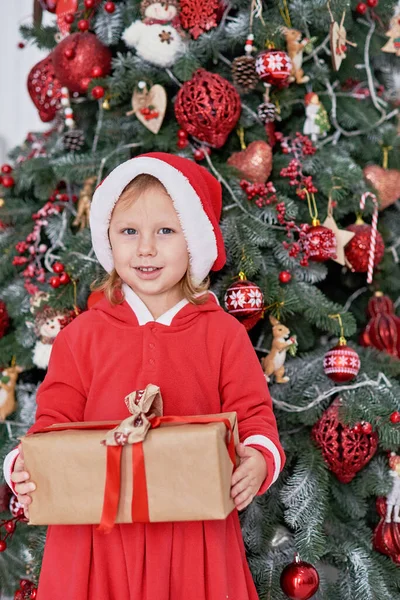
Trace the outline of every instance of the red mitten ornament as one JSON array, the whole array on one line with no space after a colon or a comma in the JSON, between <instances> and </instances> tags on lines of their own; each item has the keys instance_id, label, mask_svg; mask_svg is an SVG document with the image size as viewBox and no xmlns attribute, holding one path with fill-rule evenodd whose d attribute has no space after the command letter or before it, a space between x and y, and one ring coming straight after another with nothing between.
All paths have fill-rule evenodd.
<instances>
[{"instance_id":1,"label":"red mitten ornament","mask_svg":"<svg viewBox=\"0 0 400 600\"><path fill-rule=\"evenodd\" d=\"M52 61L52 55L50 55L33 67L29 73L27 82L28 92L32 100L39 112L40 119L44 122L52 121L55 117L57 112L61 106L61 82L56 78Z\"/></svg>"},{"instance_id":2,"label":"red mitten ornament","mask_svg":"<svg viewBox=\"0 0 400 600\"><path fill-rule=\"evenodd\" d=\"M313 565L309 563L300 560L299 555L296 553L294 561L283 569L280 579L280 584L283 592L292 600L307 600L313 596L317 591L319 587L319 576L317 571Z\"/></svg>"},{"instance_id":3,"label":"red mitten ornament","mask_svg":"<svg viewBox=\"0 0 400 600\"><path fill-rule=\"evenodd\" d=\"M54 67L54 71L61 85L67 87L70 92L86 93L89 84L92 78L93 69L97 67L101 68L103 77L108 75L111 69L111 52L93 33L81 33L77 32L68 36L60 42L52 52L52 59Z\"/></svg>"},{"instance_id":4,"label":"red mitten ornament","mask_svg":"<svg viewBox=\"0 0 400 600\"><path fill-rule=\"evenodd\" d=\"M332 404L323 414L319 421L315 424L312 430L312 437L318 446L321 448L323 457L329 468L341 483L349 483L361 469L365 467L375 454L378 444L378 434L373 431L369 433L365 433L361 428L354 429L342 423L339 417L339 408L342 401L338 397Z\"/></svg>"},{"instance_id":5,"label":"red mitten ornament","mask_svg":"<svg viewBox=\"0 0 400 600\"><path fill-rule=\"evenodd\" d=\"M229 134L235 126L241 113L241 102L240 97L233 85L221 76L199 68L190 80L184 83L178 93L175 104L175 116L182 129L199 140L216 148L223 146Z\"/></svg>"},{"instance_id":6,"label":"red mitten ornament","mask_svg":"<svg viewBox=\"0 0 400 600\"><path fill-rule=\"evenodd\" d=\"M239 275L240 279L229 287L225 293L224 302L226 310L235 317L249 330L258 322L263 315L264 305L264 300L262 291L257 285L247 280L245 275L242 271Z\"/></svg>"}]
</instances>

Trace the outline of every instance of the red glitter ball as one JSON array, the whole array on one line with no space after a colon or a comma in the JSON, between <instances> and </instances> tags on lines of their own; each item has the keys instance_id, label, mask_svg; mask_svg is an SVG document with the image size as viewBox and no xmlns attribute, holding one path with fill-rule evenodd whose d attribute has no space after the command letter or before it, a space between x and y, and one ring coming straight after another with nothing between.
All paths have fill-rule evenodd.
<instances>
[{"instance_id":1,"label":"red glitter ball","mask_svg":"<svg viewBox=\"0 0 400 600\"><path fill-rule=\"evenodd\" d=\"M229 134L235 126L241 113L241 102L240 97L233 85L218 74L211 73L203 69L198 69L190 80L184 83L178 93L175 105L175 114L180 127L189 134L214 147L219 148L223 146Z\"/></svg>"},{"instance_id":2,"label":"red glitter ball","mask_svg":"<svg viewBox=\"0 0 400 600\"><path fill-rule=\"evenodd\" d=\"M336 258L336 238L334 233L330 229L318 224L309 227L306 237L302 240L302 244L307 255L310 261L322 262Z\"/></svg>"},{"instance_id":3,"label":"red glitter ball","mask_svg":"<svg viewBox=\"0 0 400 600\"><path fill-rule=\"evenodd\" d=\"M354 224L347 227L347 230L355 233L355 235L346 246L345 251L345 255L351 266L352 271L363 273L368 271L369 252L371 243L372 228L369 224ZM381 261L383 257L385 249L384 243L381 235L377 230L376 241L375 256L374 265L377 266Z\"/></svg>"}]
</instances>

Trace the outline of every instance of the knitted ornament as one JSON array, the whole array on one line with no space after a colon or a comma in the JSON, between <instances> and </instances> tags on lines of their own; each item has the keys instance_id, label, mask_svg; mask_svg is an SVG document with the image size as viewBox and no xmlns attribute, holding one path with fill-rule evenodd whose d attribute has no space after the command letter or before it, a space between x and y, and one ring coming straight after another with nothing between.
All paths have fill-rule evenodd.
<instances>
[{"instance_id":1,"label":"knitted ornament","mask_svg":"<svg viewBox=\"0 0 400 600\"><path fill-rule=\"evenodd\" d=\"M90 223L93 247L99 262L107 272L111 272L114 266L111 248L108 241L108 227L113 209L121 193L127 184L138 175L145 173L153 175L163 184L171 198L181 224L188 248L192 281L197 285L206 278L210 270L218 271L224 266L226 259L223 237L219 225L222 208L222 195L220 183L203 167L188 159L171 154L156 152L138 156L123 163L113 170L97 188L93 196L90 213Z\"/></svg>"},{"instance_id":2,"label":"knitted ornament","mask_svg":"<svg viewBox=\"0 0 400 600\"><path fill-rule=\"evenodd\" d=\"M217 74L208 72L203 69L198 69L190 80L184 83L178 93L175 104L175 114L178 122L182 129L199 140L217 148L223 146L229 134L235 126L240 116L241 110L241 104L240 97L234 87L225 79Z\"/></svg>"},{"instance_id":3,"label":"knitted ornament","mask_svg":"<svg viewBox=\"0 0 400 600\"><path fill-rule=\"evenodd\" d=\"M283 51L270 49L260 52L257 57L255 68L260 79L265 83L277 86L279 88L286 87L289 83L289 79L292 69L292 62L287 53Z\"/></svg>"},{"instance_id":4,"label":"knitted ornament","mask_svg":"<svg viewBox=\"0 0 400 600\"><path fill-rule=\"evenodd\" d=\"M340 482L345 483L349 483L361 469L363 469L372 458L377 450L378 442L378 435L376 432L366 433L361 429L360 431L343 424L339 417L339 410L341 403L341 399L336 399L329 408L325 411L320 419L314 426L312 430L312 437L318 446L321 448L323 457L328 466Z\"/></svg>"},{"instance_id":5,"label":"knitted ornament","mask_svg":"<svg viewBox=\"0 0 400 600\"><path fill-rule=\"evenodd\" d=\"M360 368L360 360L356 351L348 346L345 339L341 338L338 345L327 352L324 357L323 365L325 374L336 383L344 383L350 381L356 377Z\"/></svg>"},{"instance_id":6,"label":"knitted ornament","mask_svg":"<svg viewBox=\"0 0 400 600\"><path fill-rule=\"evenodd\" d=\"M51 55L55 74L61 85L67 87L70 92L76 92L82 94L86 93L89 84L92 78L92 72L94 68L100 67L104 76L108 75L111 69L111 51L93 34L88 32L82 33L78 32L70 35L65 38L56 46Z\"/></svg>"},{"instance_id":7,"label":"knitted ornament","mask_svg":"<svg viewBox=\"0 0 400 600\"><path fill-rule=\"evenodd\" d=\"M227 312L239 319L248 331L260 320L263 315L264 309L264 301L263 294L259 286L247 280L243 272L239 273L239 280L231 285L227 290L224 297L224 302Z\"/></svg>"}]
</instances>

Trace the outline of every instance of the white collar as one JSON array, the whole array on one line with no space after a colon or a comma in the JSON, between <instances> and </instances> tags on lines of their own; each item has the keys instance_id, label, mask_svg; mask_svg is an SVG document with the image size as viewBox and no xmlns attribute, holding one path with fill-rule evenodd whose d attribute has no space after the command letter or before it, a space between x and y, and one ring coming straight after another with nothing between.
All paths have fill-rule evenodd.
<instances>
[{"instance_id":1,"label":"white collar","mask_svg":"<svg viewBox=\"0 0 400 600\"><path fill-rule=\"evenodd\" d=\"M155 319L145 304L135 292L125 283L121 286L125 296L125 299L135 314L138 320L140 326L144 325L149 322L155 322L170 326L173 319L176 315L185 305L189 303L187 299L183 299L174 306L159 317Z\"/></svg>"}]
</instances>

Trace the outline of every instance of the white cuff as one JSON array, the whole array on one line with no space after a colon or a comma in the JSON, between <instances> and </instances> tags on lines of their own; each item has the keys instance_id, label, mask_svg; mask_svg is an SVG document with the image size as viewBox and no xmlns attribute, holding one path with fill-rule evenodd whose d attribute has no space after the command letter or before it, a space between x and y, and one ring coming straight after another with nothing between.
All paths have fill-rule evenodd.
<instances>
[{"instance_id":1,"label":"white cuff","mask_svg":"<svg viewBox=\"0 0 400 600\"><path fill-rule=\"evenodd\" d=\"M14 491L13 485L11 480L11 476L14 463L16 459L19 454L19 448L17 448L8 453L4 460L3 467L4 476L5 480L11 489Z\"/></svg>"},{"instance_id":2,"label":"white cuff","mask_svg":"<svg viewBox=\"0 0 400 600\"><path fill-rule=\"evenodd\" d=\"M261 435L254 435L249 437L244 440L244 445L252 445L254 444L262 446L272 453L275 464L275 470L271 485L276 481L280 473L281 469L281 459L280 454L276 446L270 439L265 436Z\"/></svg>"}]
</instances>

